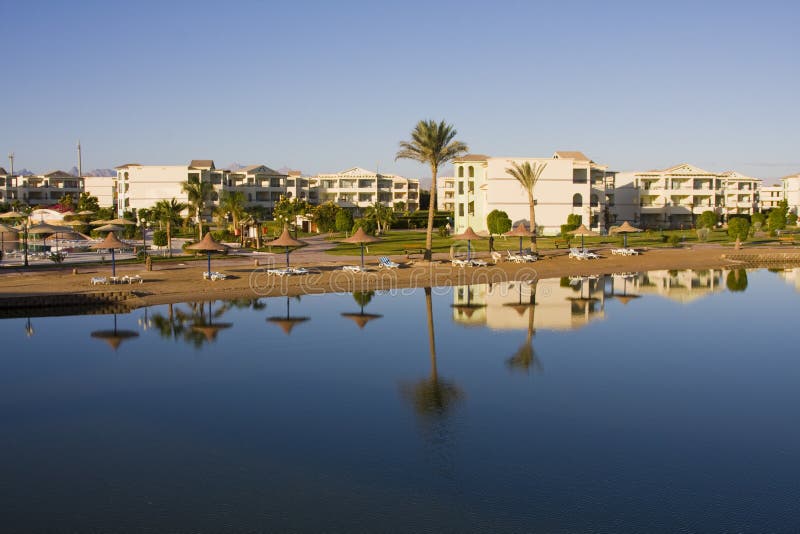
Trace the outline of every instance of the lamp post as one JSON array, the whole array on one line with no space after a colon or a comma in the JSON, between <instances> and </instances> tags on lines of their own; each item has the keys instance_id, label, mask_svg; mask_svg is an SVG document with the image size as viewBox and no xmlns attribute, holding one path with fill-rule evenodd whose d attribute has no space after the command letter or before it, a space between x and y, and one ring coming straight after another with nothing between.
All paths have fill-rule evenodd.
<instances>
[{"instance_id":1,"label":"lamp post","mask_svg":"<svg viewBox=\"0 0 800 534\"><path fill-rule=\"evenodd\" d=\"M23 229L23 236L24 258L24 266L27 267L29 266L28 255L28 225L27 218L22 221Z\"/></svg>"},{"instance_id":2,"label":"lamp post","mask_svg":"<svg viewBox=\"0 0 800 534\"><path fill-rule=\"evenodd\" d=\"M148 224L148 220L142 219L140 221L140 225L142 230L143 248L144 255L145 259L148 255L147 253L146 236L146 232Z\"/></svg>"}]
</instances>

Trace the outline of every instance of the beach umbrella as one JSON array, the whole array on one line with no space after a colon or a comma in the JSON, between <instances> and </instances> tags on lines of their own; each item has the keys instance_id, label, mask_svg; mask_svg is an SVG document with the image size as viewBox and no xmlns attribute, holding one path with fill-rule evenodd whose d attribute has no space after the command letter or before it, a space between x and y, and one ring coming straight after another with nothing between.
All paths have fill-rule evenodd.
<instances>
[{"instance_id":1,"label":"beach umbrella","mask_svg":"<svg viewBox=\"0 0 800 534\"><path fill-rule=\"evenodd\" d=\"M112 330L99 330L91 333L91 337L103 340L113 349L116 351L123 341L129 339L134 338L139 336L139 334L133 331L127 330L119 330L117 326L117 314L114 314L114 325Z\"/></svg>"},{"instance_id":2,"label":"beach umbrella","mask_svg":"<svg viewBox=\"0 0 800 534\"><path fill-rule=\"evenodd\" d=\"M76 213L76 215L80 216L84 216L93 215L94 213L93 211L89 210L83 210L81 211Z\"/></svg>"},{"instance_id":3,"label":"beach umbrella","mask_svg":"<svg viewBox=\"0 0 800 534\"><path fill-rule=\"evenodd\" d=\"M598 236L599 234L589 229L582 223L577 229L569 232L571 235L581 236L581 249L585 248L584 247L584 236Z\"/></svg>"},{"instance_id":4,"label":"beach umbrella","mask_svg":"<svg viewBox=\"0 0 800 534\"><path fill-rule=\"evenodd\" d=\"M202 333L209 343L216 340L217 335L221 330L233 327L232 323L213 323L212 318L212 310L211 308L212 304L210 300L208 303L208 321L201 317L201 321L191 326L192 330Z\"/></svg>"},{"instance_id":5,"label":"beach umbrella","mask_svg":"<svg viewBox=\"0 0 800 534\"><path fill-rule=\"evenodd\" d=\"M61 213L62 217L63 217L73 216L77 214L74 211L70 210L69 210L68 211Z\"/></svg>"},{"instance_id":6,"label":"beach umbrella","mask_svg":"<svg viewBox=\"0 0 800 534\"><path fill-rule=\"evenodd\" d=\"M467 227L467 229L463 233L454 235L453 234L452 239L457 240L467 240L468 246L468 251L467 260L469 260L471 255L471 241L481 239L481 237L475 233L471 227Z\"/></svg>"},{"instance_id":7,"label":"beach umbrella","mask_svg":"<svg viewBox=\"0 0 800 534\"><path fill-rule=\"evenodd\" d=\"M115 249L120 249L125 246L116 236L114 232L110 231L102 242L90 246L90 248L95 250L106 249L110 249L112 256L112 276L116 276L115 269Z\"/></svg>"},{"instance_id":8,"label":"beach umbrella","mask_svg":"<svg viewBox=\"0 0 800 534\"><path fill-rule=\"evenodd\" d=\"M289 259L290 248L301 247L307 245L307 243L293 238L289 233L288 229L285 225L282 234L276 239L266 244L269 246L282 246L286 248L286 265L288 269L290 264Z\"/></svg>"},{"instance_id":9,"label":"beach umbrella","mask_svg":"<svg viewBox=\"0 0 800 534\"><path fill-rule=\"evenodd\" d=\"M364 267L364 245L368 243L372 243L382 241L379 238L369 235L364 231L362 227L359 227L355 233L348 238L342 240L342 242L360 244L361 254L361 264L362 270Z\"/></svg>"},{"instance_id":10,"label":"beach umbrella","mask_svg":"<svg viewBox=\"0 0 800 534\"><path fill-rule=\"evenodd\" d=\"M276 324L289 336L292 330L297 324L311 320L307 317L291 317L290 312L290 298L286 297L286 316L276 316L267 318L267 321Z\"/></svg>"},{"instance_id":11,"label":"beach umbrella","mask_svg":"<svg viewBox=\"0 0 800 534\"><path fill-rule=\"evenodd\" d=\"M527 303L523 301L522 289L523 287L523 282L517 282L518 288L518 302L512 302L504 303L503 306L512 308L517 312L519 316L523 316L528 309L532 309L536 304L535 299L536 287L536 283L530 284L531 288L530 294Z\"/></svg>"},{"instance_id":12,"label":"beach umbrella","mask_svg":"<svg viewBox=\"0 0 800 534\"><path fill-rule=\"evenodd\" d=\"M120 232L124 230L124 228L120 226L116 225L108 224L103 224L105 225L95 228L94 230L102 232Z\"/></svg>"},{"instance_id":13,"label":"beach umbrella","mask_svg":"<svg viewBox=\"0 0 800 534\"><path fill-rule=\"evenodd\" d=\"M5 219L19 218L23 218L27 217L27 214L15 211L11 211L0 214L0 218Z\"/></svg>"},{"instance_id":14,"label":"beach umbrella","mask_svg":"<svg viewBox=\"0 0 800 534\"><path fill-rule=\"evenodd\" d=\"M55 235L56 237L56 248L58 248L57 244L58 233L71 233L72 231L70 227L52 225L47 223L39 223L33 225L28 228L28 233L35 235L43 235L43 243L45 242L48 236Z\"/></svg>"},{"instance_id":15,"label":"beach umbrella","mask_svg":"<svg viewBox=\"0 0 800 534\"><path fill-rule=\"evenodd\" d=\"M206 252L208 260L208 272L210 277L211 269L211 252L223 252L227 250L227 246L217 242L213 239L210 232L207 232L202 240L197 243L187 246L187 249Z\"/></svg>"},{"instance_id":16,"label":"beach umbrella","mask_svg":"<svg viewBox=\"0 0 800 534\"><path fill-rule=\"evenodd\" d=\"M364 307L371 301L374 291L359 292L354 292L353 297L360 306L360 313L341 313L341 316L345 317L353 321L362 329L366 326L366 324L373 320L383 317L382 315L376 314L369 314L364 312Z\"/></svg>"},{"instance_id":17,"label":"beach umbrella","mask_svg":"<svg viewBox=\"0 0 800 534\"><path fill-rule=\"evenodd\" d=\"M118 218L116 219L115 219L104 221L105 224L123 225L135 225L138 223L137 222L122 218Z\"/></svg>"},{"instance_id":18,"label":"beach umbrella","mask_svg":"<svg viewBox=\"0 0 800 534\"><path fill-rule=\"evenodd\" d=\"M503 234L504 236L513 237L519 237L519 249L520 255L522 252L522 246L523 238L528 237L534 236L534 233L528 230L523 223L519 223L515 228L510 231Z\"/></svg>"},{"instance_id":19,"label":"beach umbrella","mask_svg":"<svg viewBox=\"0 0 800 534\"><path fill-rule=\"evenodd\" d=\"M622 233L624 242L623 246L627 249L627 233L636 233L641 232L644 230L634 227L627 222L629 221L624 221L623 224L618 227L612 228L610 231L611 234L615 234Z\"/></svg>"}]
</instances>

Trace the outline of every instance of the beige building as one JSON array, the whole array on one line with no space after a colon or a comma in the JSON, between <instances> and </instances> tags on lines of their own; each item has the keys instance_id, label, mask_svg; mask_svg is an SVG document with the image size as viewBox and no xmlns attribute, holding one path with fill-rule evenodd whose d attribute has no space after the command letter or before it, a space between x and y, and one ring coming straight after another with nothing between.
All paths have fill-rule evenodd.
<instances>
[{"instance_id":1,"label":"beige building","mask_svg":"<svg viewBox=\"0 0 800 534\"><path fill-rule=\"evenodd\" d=\"M116 205L116 184L117 178L114 176L84 176L84 192L97 198L100 207L112 207Z\"/></svg>"},{"instance_id":2,"label":"beige building","mask_svg":"<svg viewBox=\"0 0 800 534\"><path fill-rule=\"evenodd\" d=\"M56 204L64 195L70 194L76 202L84 190L83 179L60 170L52 171L42 175L21 176L8 174L4 169L0 169L0 202L10 203L17 200L32 206Z\"/></svg>"},{"instance_id":3,"label":"beige building","mask_svg":"<svg viewBox=\"0 0 800 534\"><path fill-rule=\"evenodd\" d=\"M779 205L785 198L784 187L782 183L778 185L768 186L762 186L759 191L759 210L763 212L779 207Z\"/></svg>"},{"instance_id":4,"label":"beige building","mask_svg":"<svg viewBox=\"0 0 800 534\"><path fill-rule=\"evenodd\" d=\"M781 179L781 183L783 190L784 198L788 201L789 210L796 215L800 215L800 173L788 176Z\"/></svg>"},{"instance_id":5,"label":"beige building","mask_svg":"<svg viewBox=\"0 0 800 534\"><path fill-rule=\"evenodd\" d=\"M437 177L436 204L437 210L455 212L455 190L456 192L455 178L451 176Z\"/></svg>"},{"instance_id":6,"label":"beige building","mask_svg":"<svg viewBox=\"0 0 800 534\"><path fill-rule=\"evenodd\" d=\"M402 202L408 211L416 211L419 207L419 180L388 174L383 174L356 167L334 174L318 174L310 180L310 187L316 190L320 203L333 202L342 207L353 209L360 209L368 207L377 202L390 207Z\"/></svg>"},{"instance_id":7,"label":"beige building","mask_svg":"<svg viewBox=\"0 0 800 534\"><path fill-rule=\"evenodd\" d=\"M454 197L455 232L463 232L469 225L477 232L488 232L486 219L489 213L496 209L507 213L515 226L520 223L529 224L529 206L527 194L517 180L506 172L513 162L527 162L545 167L535 188L537 232L542 235L557 235L570 214L580 215L587 226L601 232L616 221L616 215L608 209L615 201L615 172L609 171L607 167L596 163L579 151L559 151L550 158L491 157L483 155L471 154L455 160Z\"/></svg>"}]
</instances>

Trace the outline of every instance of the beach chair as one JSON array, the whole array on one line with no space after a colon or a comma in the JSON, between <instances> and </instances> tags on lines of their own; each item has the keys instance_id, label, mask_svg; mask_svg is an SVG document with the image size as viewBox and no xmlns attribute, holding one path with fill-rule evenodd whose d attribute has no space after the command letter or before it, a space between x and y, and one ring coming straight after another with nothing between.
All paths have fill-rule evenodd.
<instances>
[{"instance_id":1,"label":"beach chair","mask_svg":"<svg viewBox=\"0 0 800 534\"><path fill-rule=\"evenodd\" d=\"M218 272L212 272L210 278L212 281L225 280L229 277L226 274Z\"/></svg>"},{"instance_id":2,"label":"beach chair","mask_svg":"<svg viewBox=\"0 0 800 534\"><path fill-rule=\"evenodd\" d=\"M466 267L470 265L470 261L466 260L456 259L452 259L451 262L453 266L464 267Z\"/></svg>"},{"instance_id":3,"label":"beach chair","mask_svg":"<svg viewBox=\"0 0 800 534\"><path fill-rule=\"evenodd\" d=\"M302 275L309 274L310 271L304 268L300 267L296 268L289 268L288 270L290 271L289 274L298 275Z\"/></svg>"},{"instance_id":4,"label":"beach chair","mask_svg":"<svg viewBox=\"0 0 800 534\"><path fill-rule=\"evenodd\" d=\"M502 255L501 253L497 251L493 251L491 254L492 261L496 264L501 262L502 260Z\"/></svg>"},{"instance_id":5,"label":"beach chair","mask_svg":"<svg viewBox=\"0 0 800 534\"><path fill-rule=\"evenodd\" d=\"M143 282L143 278L139 275L126 275L122 277L122 282L130 284L137 283L142 284Z\"/></svg>"},{"instance_id":6,"label":"beach chair","mask_svg":"<svg viewBox=\"0 0 800 534\"><path fill-rule=\"evenodd\" d=\"M103 285L108 284L108 279L105 277L92 277L90 281L91 285L96 285L100 284Z\"/></svg>"},{"instance_id":7,"label":"beach chair","mask_svg":"<svg viewBox=\"0 0 800 534\"><path fill-rule=\"evenodd\" d=\"M384 257L379 258L378 265L379 269L396 269L400 266L398 263L391 261L389 257L384 256Z\"/></svg>"},{"instance_id":8,"label":"beach chair","mask_svg":"<svg viewBox=\"0 0 800 534\"><path fill-rule=\"evenodd\" d=\"M488 263L484 260L477 259L473 259L468 262L473 266L476 267L484 267L488 266Z\"/></svg>"},{"instance_id":9,"label":"beach chair","mask_svg":"<svg viewBox=\"0 0 800 534\"><path fill-rule=\"evenodd\" d=\"M359 273L363 273L368 271L360 266L352 265L347 265L342 267L342 270L346 272Z\"/></svg>"},{"instance_id":10,"label":"beach chair","mask_svg":"<svg viewBox=\"0 0 800 534\"><path fill-rule=\"evenodd\" d=\"M515 263L521 263L525 262L524 258L518 254L514 254L507 250L507 256L509 261L511 261Z\"/></svg>"}]
</instances>

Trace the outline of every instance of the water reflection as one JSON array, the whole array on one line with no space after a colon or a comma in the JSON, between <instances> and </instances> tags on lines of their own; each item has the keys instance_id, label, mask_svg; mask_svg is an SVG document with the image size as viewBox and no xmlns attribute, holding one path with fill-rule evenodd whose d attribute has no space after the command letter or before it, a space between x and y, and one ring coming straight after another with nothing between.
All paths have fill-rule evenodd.
<instances>
[{"instance_id":1,"label":"water reflection","mask_svg":"<svg viewBox=\"0 0 800 534\"><path fill-rule=\"evenodd\" d=\"M138 337L139 333L129 330L124 330L118 329L117 318L116 312L113 316L113 329L109 330L98 330L91 333L92 338L100 339L106 342L115 352L119 347L123 341Z\"/></svg>"},{"instance_id":2,"label":"water reflection","mask_svg":"<svg viewBox=\"0 0 800 534\"><path fill-rule=\"evenodd\" d=\"M726 279L726 285L728 290L732 292L742 292L746 290L748 285L748 279L746 270L742 269L739 269L728 272Z\"/></svg>"},{"instance_id":3,"label":"water reflection","mask_svg":"<svg viewBox=\"0 0 800 534\"><path fill-rule=\"evenodd\" d=\"M527 334L525 342L511 357L506 360L506 363L512 371L522 371L529 374L531 368L539 372L543 372L543 367L534 350L532 342L535 331L534 327L536 302L536 289L539 283L527 284L521 283L517 283L518 289L518 302L506 303L503 305L513 309L521 316L527 313L528 317L528 323ZM526 304L523 301L523 286L528 287L528 295Z\"/></svg>"},{"instance_id":4,"label":"water reflection","mask_svg":"<svg viewBox=\"0 0 800 534\"><path fill-rule=\"evenodd\" d=\"M371 302L375 294L375 291L357 291L352 294L354 300L360 307L360 312L352 313L341 313L342 316L351 320L357 324L360 329L362 329L371 321L383 317L382 315L365 313L364 310L365 306Z\"/></svg>"},{"instance_id":5,"label":"water reflection","mask_svg":"<svg viewBox=\"0 0 800 534\"><path fill-rule=\"evenodd\" d=\"M154 328L162 338L180 340L199 348L206 344L216 341L219 332L232 327L232 323L222 322L218 320L232 309L247 309L260 310L266 307L266 303L258 299L236 299L223 301L191 302L180 305L172 304L166 305L166 314L159 312L154 313L148 318L146 309L144 320L139 322L143 330Z\"/></svg>"},{"instance_id":6,"label":"water reflection","mask_svg":"<svg viewBox=\"0 0 800 534\"><path fill-rule=\"evenodd\" d=\"M800 268L788 268L777 270L778 275L786 282L791 285L793 285L796 291L800 292Z\"/></svg>"},{"instance_id":7,"label":"water reflection","mask_svg":"<svg viewBox=\"0 0 800 534\"><path fill-rule=\"evenodd\" d=\"M311 320L309 317L291 317L290 310L290 297L286 297L286 312L285 316L275 316L267 318L268 322L278 325L283 330L285 334L290 335L292 330L300 323ZM295 298L298 302L301 300L300 296L296 296Z\"/></svg>"},{"instance_id":8,"label":"water reflection","mask_svg":"<svg viewBox=\"0 0 800 534\"><path fill-rule=\"evenodd\" d=\"M212 319L221 317L227 310L224 306L219 308L216 313L212 313L212 302L208 301L208 316L207 321L203 309L203 303L200 304L200 315L194 317L194 322L191 327L192 331L202 334L206 342L210 343L216 340L218 334L221 330L230 328L234 325L230 323L214 323Z\"/></svg>"}]
</instances>

